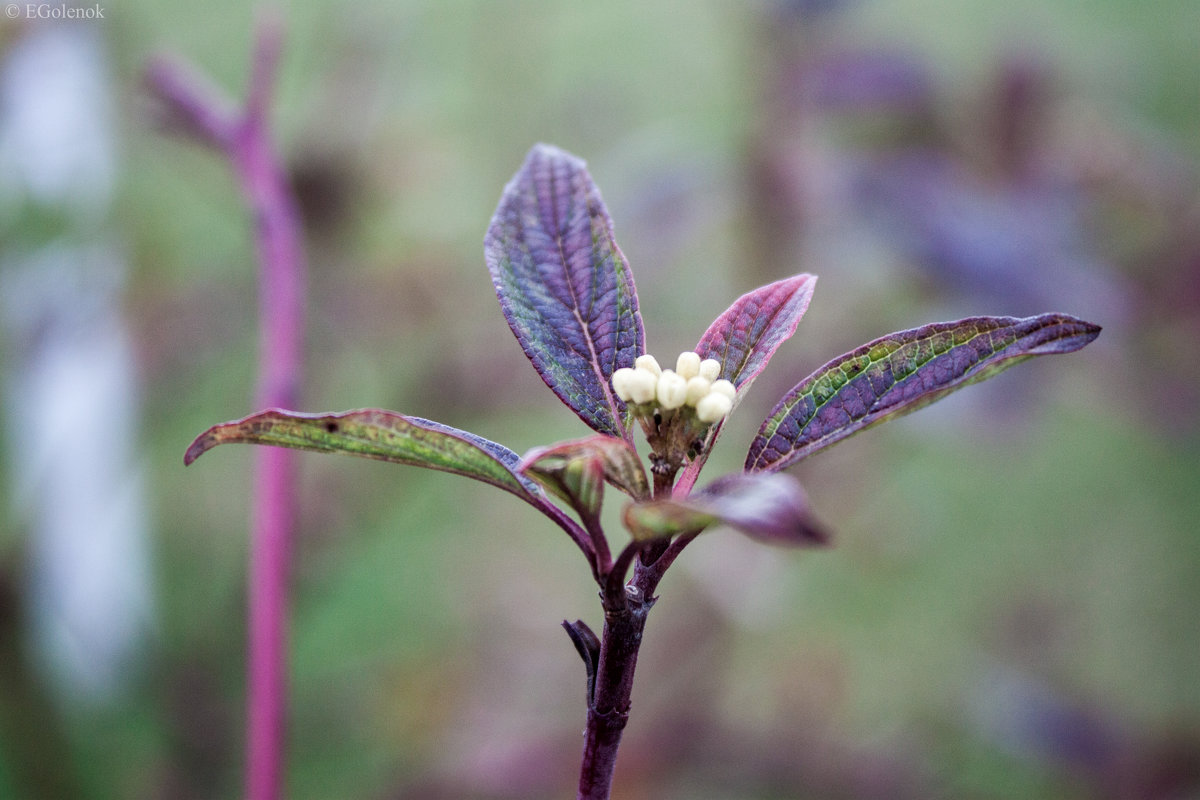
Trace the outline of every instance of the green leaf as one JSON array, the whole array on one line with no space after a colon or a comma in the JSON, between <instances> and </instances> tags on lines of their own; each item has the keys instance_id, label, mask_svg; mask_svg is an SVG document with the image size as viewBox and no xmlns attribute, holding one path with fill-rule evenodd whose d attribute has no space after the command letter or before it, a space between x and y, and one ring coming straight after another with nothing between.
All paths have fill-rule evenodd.
<instances>
[{"instance_id":1,"label":"green leaf","mask_svg":"<svg viewBox=\"0 0 1200 800\"><path fill-rule=\"evenodd\" d=\"M185 464L191 464L203 453L220 444L247 443L278 446L324 453L340 453L455 473L497 486L541 507L540 489L531 481L515 472L519 457L511 450L482 437L432 421L378 409L363 409L331 414L306 414L270 409L238 420L214 426L197 437L185 454Z\"/></svg>"},{"instance_id":2,"label":"green leaf","mask_svg":"<svg viewBox=\"0 0 1200 800\"><path fill-rule=\"evenodd\" d=\"M625 440L601 434L531 450L523 457L517 469L543 482L551 480L570 463L579 460L595 460L601 465L603 479L635 499L643 499L649 496L649 485L643 468L635 449Z\"/></svg>"},{"instance_id":3,"label":"green leaf","mask_svg":"<svg viewBox=\"0 0 1200 800\"><path fill-rule=\"evenodd\" d=\"M581 439L533 449L527 453L518 466L517 471L534 479L555 495L568 503L585 518L596 518L599 513L606 481L639 500L648 496L649 488L641 463L633 446L624 440L601 434Z\"/></svg>"},{"instance_id":4,"label":"green leaf","mask_svg":"<svg viewBox=\"0 0 1200 800\"><path fill-rule=\"evenodd\" d=\"M700 532L718 520L714 515L693 505L684 499L668 499L628 504L623 511L622 517L623 523L634 539L638 541L648 541L672 537L679 534Z\"/></svg>"},{"instance_id":5,"label":"green leaf","mask_svg":"<svg viewBox=\"0 0 1200 800\"><path fill-rule=\"evenodd\" d=\"M768 416L751 445L745 465L746 471L773 471L783 469L864 429L918 409L962 387L987 378L1034 355L1068 353L1084 347L1098 336L1101 327L1065 314L1046 314L1030 318L976 317L894 333L871 342L824 365L791 390Z\"/></svg>"},{"instance_id":6,"label":"green leaf","mask_svg":"<svg viewBox=\"0 0 1200 800\"><path fill-rule=\"evenodd\" d=\"M600 512L604 493L604 472L603 465L599 458L581 456L563 460L552 460L524 469L525 473L536 480L553 494L566 502L580 514L582 518L595 520Z\"/></svg>"}]
</instances>

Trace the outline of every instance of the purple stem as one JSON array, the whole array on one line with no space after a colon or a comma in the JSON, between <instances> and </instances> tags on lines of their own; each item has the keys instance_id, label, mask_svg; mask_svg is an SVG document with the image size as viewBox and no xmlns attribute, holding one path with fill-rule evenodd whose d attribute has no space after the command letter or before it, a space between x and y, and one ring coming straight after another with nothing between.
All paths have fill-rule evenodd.
<instances>
[{"instance_id":1,"label":"purple stem","mask_svg":"<svg viewBox=\"0 0 1200 800\"><path fill-rule=\"evenodd\" d=\"M654 601L639 592L629 591L620 608L612 609L606 601L605 619L592 695L589 699L577 800L608 800L619 746L629 713L635 668L647 615Z\"/></svg>"},{"instance_id":2,"label":"purple stem","mask_svg":"<svg viewBox=\"0 0 1200 800\"><path fill-rule=\"evenodd\" d=\"M230 105L182 66L162 61L153 62L147 75L152 89L165 104L174 121L195 138L225 151L255 220L259 272L260 331L258 404L265 407L296 408L302 371L305 261L298 210L288 188L285 171L271 144L268 115L282 40L282 27L274 17L258 25L251 79L245 109L239 115L229 110ZM255 462L253 527L249 575L249 619L245 798L249 800L279 800L282 796L286 716L288 581L295 516L295 460L293 451L279 448L262 448Z\"/></svg>"},{"instance_id":3,"label":"purple stem","mask_svg":"<svg viewBox=\"0 0 1200 800\"><path fill-rule=\"evenodd\" d=\"M636 664L648 614L657 599L652 595L670 562L695 535L689 534L677 539L678 546L669 548L658 560L669 559L668 563L647 565L638 560L634 562L634 577L624 586L619 581L632 553L646 549L632 544L618 558L608 590L603 595L605 618L594 679L591 683L577 800L608 800L621 739L629 717ZM620 593L614 590L614 584L621 587Z\"/></svg>"},{"instance_id":4,"label":"purple stem","mask_svg":"<svg viewBox=\"0 0 1200 800\"><path fill-rule=\"evenodd\" d=\"M672 541L642 543L632 542L619 554L601 589L605 618L593 679L589 680L588 708L577 800L608 800L621 739L629 717L636 664L648 614L656 600L653 594L667 569L682 550L698 535L694 532L682 534ZM672 492L672 476L655 474L654 497L668 497ZM624 576L631 562L634 566L633 578L626 584Z\"/></svg>"}]
</instances>

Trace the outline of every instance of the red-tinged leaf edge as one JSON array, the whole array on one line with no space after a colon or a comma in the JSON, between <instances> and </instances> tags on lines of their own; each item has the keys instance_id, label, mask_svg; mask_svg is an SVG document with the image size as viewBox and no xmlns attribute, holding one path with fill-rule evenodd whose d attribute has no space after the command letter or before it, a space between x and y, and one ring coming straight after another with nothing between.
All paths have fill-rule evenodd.
<instances>
[{"instance_id":1,"label":"red-tinged leaf edge","mask_svg":"<svg viewBox=\"0 0 1200 800\"><path fill-rule=\"evenodd\" d=\"M757 288L738 297L705 331L695 349L702 359L713 358L721 363L720 377L729 380L738 389L734 401L734 409L739 404L755 379L763 370L777 349L794 334L812 299L817 277L805 272ZM684 494L692 487L724 425L724 419L709 430L699 456L690 463L681 476L680 485Z\"/></svg>"},{"instance_id":2,"label":"red-tinged leaf edge","mask_svg":"<svg viewBox=\"0 0 1200 800\"><path fill-rule=\"evenodd\" d=\"M550 145L538 144L530 150L524 163L504 191L485 238L485 257L502 310L517 340L543 380L585 423L598 432L629 439L628 410L611 389L611 377L616 368L629 367L644 350L644 333L632 273L614 238L612 223L599 191L581 159Z\"/></svg>"},{"instance_id":3,"label":"red-tinged leaf edge","mask_svg":"<svg viewBox=\"0 0 1200 800\"><path fill-rule=\"evenodd\" d=\"M1027 318L999 317L974 317L952 322L931 324L881 337L831 361L811 374L784 396L764 422L750 447L745 466L747 472L781 470L868 427L916 410L964 386L983 380L1025 359L1039 355L1069 353L1080 349L1098 337L1101 327L1066 314L1051 313Z\"/></svg>"},{"instance_id":4,"label":"red-tinged leaf edge","mask_svg":"<svg viewBox=\"0 0 1200 800\"><path fill-rule=\"evenodd\" d=\"M532 478L553 494L573 507L584 520L597 521L604 495L604 467L601 459L594 455L581 455L570 459L552 459L520 469L522 473Z\"/></svg>"},{"instance_id":5,"label":"red-tinged leaf edge","mask_svg":"<svg viewBox=\"0 0 1200 800\"><path fill-rule=\"evenodd\" d=\"M731 381L741 394L763 370L779 346L793 335L811 301L817 278L811 274L802 273L755 289L741 296L709 326L697 345L696 351L701 357L715 359L722 364L720 377Z\"/></svg>"},{"instance_id":6,"label":"red-tinged leaf edge","mask_svg":"<svg viewBox=\"0 0 1200 800\"><path fill-rule=\"evenodd\" d=\"M532 449L521 460L516 471L529 475L550 488L549 483L559 483L559 476L569 463L579 460L594 460L600 464L604 480L633 498L638 500L648 498L650 491L644 469L635 449L626 440L601 434L585 438Z\"/></svg>"}]
</instances>

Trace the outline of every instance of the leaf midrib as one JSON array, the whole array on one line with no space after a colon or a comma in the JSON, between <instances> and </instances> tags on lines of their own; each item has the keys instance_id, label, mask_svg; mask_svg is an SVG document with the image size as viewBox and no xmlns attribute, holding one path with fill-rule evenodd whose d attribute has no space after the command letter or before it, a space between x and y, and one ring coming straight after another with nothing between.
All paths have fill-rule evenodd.
<instances>
[{"instance_id":1,"label":"leaf midrib","mask_svg":"<svg viewBox=\"0 0 1200 800\"><path fill-rule=\"evenodd\" d=\"M581 327L588 348L589 362L603 393L617 431L623 436L627 436L624 426L617 413L611 390L600 367L599 361L589 324L584 320L579 307L578 298L563 244L557 199L558 183L557 171L552 168L550 172L551 210L556 247L559 255L561 268L566 281L571 301L570 310ZM586 190L584 196L585 212L591 239L591 212ZM620 293L618 280L617 292ZM618 313L617 325L620 325ZM570 192L568 198L570 202Z\"/></svg>"}]
</instances>

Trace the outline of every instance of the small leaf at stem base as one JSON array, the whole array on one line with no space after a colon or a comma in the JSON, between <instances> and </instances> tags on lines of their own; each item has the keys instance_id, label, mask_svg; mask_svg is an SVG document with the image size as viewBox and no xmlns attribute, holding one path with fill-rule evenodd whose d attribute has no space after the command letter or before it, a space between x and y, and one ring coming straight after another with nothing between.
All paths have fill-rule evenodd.
<instances>
[{"instance_id":1,"label":"small leaf at stem base","mask_svg":"<svg viewBox=\"0 0 1200 800\"><path fill-rule=\"evenodd\" d=\"M649 493L649 487L643 467L635 449L626 440L601 434L582 439L563 442L550 446L534 448L525 455L517 467L518 471L529 475L562 497L565 487L560 484L567 478L566 471L573 462L584 460L595 461L600 465L603 480L636 499L645 499Z\"/></svg>"}]
</instances>

